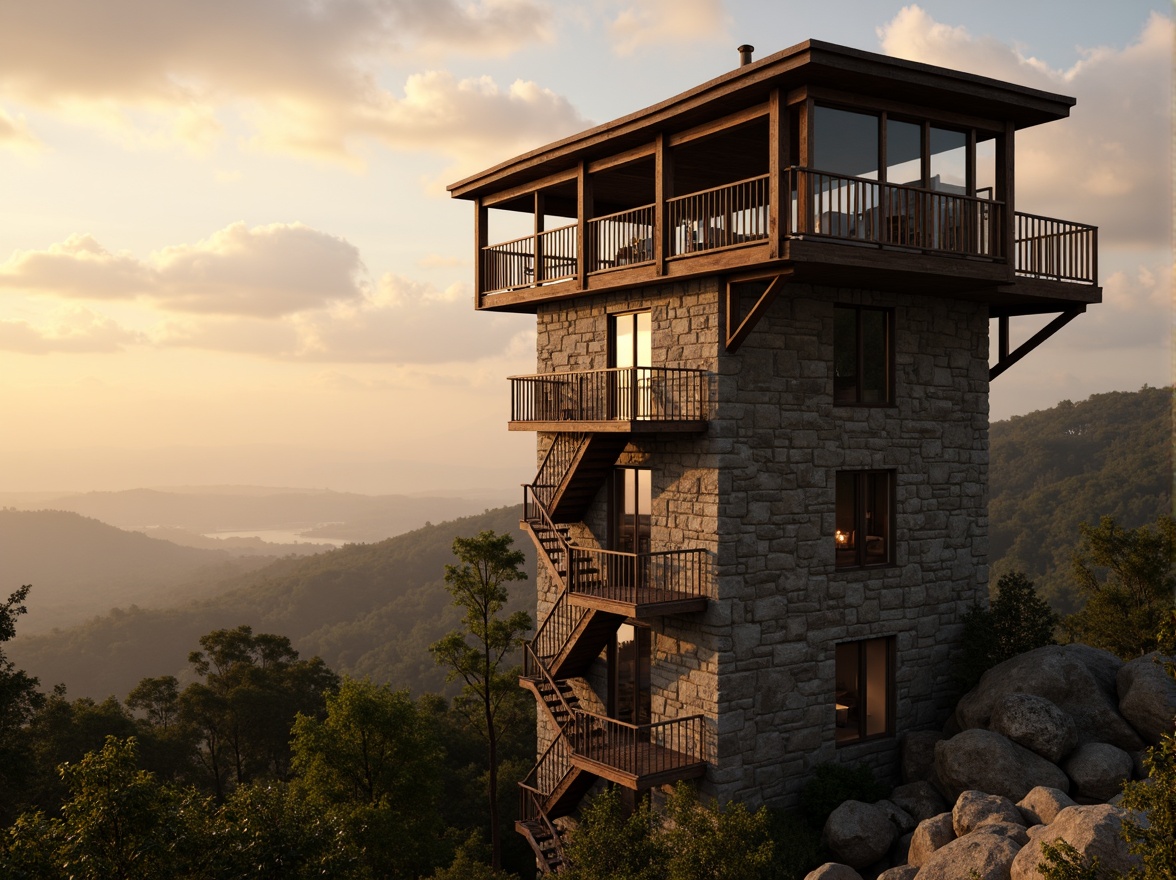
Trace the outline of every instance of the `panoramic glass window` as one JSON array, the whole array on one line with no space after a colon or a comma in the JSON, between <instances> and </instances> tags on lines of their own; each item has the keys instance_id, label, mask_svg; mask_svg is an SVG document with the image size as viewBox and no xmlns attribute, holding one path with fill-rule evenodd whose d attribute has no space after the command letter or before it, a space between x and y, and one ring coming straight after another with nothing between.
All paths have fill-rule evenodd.
<instances>
[{"instance_id":1,"label":"panoramic glass window","mask_svg":"<svg viewBox=\"0 0 1176 880\"><path fill-rule=\"evenodd\" d=\"M878 179L879 119L873 115L817 106L815 109L812 166L816 170L851 176Z\"/></svg>"},{"instance_id":2,"label":"panoramic glass window","mask_svg":"<svg viewBox=\"0 0 1176 880\"><path fill-rule=\"evenodd\" d=\"M893 734L893 720L892 716L894 669L894 641L892 637L839 644L835 650L835 732L837 745Z\"/></svg>"},{"instance_id":3,"label":"panoramic glass window","mask_svg":"<svg viewBox=\"0 0 1176 880\"><path fill-rule=\"evenodd\" d=\"M893 561L893 546L894 474L890 471L841 471L836 474L836 489L835 564L838 569L885 565Z\"/></svg>"},{"instance_id":4,"label":"panoramic glass window","mask_svg":"<svg viewBox=\"0 0 1176 880\"><path fill-rule=\"evenodd\" d=\"M846 306L834 306L834 404L886 405L892 402L892 312L886 309Z\"/></svg>"},{"instance_id":5,"label":"panoramic glass window","mask_svg":"<svg viewBox=\"0 0 1176 880\"><path fill-rule=\"evenodd\" d=\"M941 191L962 194L967 194L967 135L961 132L942 129L931 126L930 137L931 188Z\"/></svg>"},{"instance_id":6,"label":"panoramic glass window","mask_svg":"<svg viewBox=\"0 0 1176 880\"><path fill-rule=\"evenodd\" d=\"M886 156L887 160L886 179L889 183L901 185L922 186L922 128L919 124L888 119L886 125Z\"/></svg>"}]
</instances>

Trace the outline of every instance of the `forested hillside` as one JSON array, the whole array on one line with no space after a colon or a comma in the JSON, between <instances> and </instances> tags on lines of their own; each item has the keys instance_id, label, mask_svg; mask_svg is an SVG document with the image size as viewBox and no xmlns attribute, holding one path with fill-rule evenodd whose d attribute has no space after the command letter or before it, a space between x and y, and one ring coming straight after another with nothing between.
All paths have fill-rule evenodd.
<instances>
[{"instance_id":1,"label":"forested hillside","mask_svg":"<svg viewBox=\"0 0 1176 880\"><path fill-rule=\"evenodd\" d=\"M1070 560L1079 540L1079 523L1096 524L1101 516L1110 515L1123 527L1135 527L1155 521L1158 515L1171 512L1172 389L1145 387L1139 391L1098 394L1076 404L1065 400L1053 408L995 423L991 426L990 499L989 508L991 583L1001 574L1014 569L1026 572L1058 611L1075 611L1079 602L1070 573Z\"/></svg>"},{"instance_id":2,"label":"forested hillside","mask_svg":"<svg viewBox=\"0 0 1176 880\"><path fill-rule=\"evenodd\" d=\"M131 604L172 605L183 600L182 587L191 595L208 595L215 591L211 585L240 572L256 569L265 560L241 560L226 551L192 548L122 530L90 518L59 510L22 511L0 508L0 589L6 595L21 584L36 584L35 597L20 625L24 634L77 624L114 606Z\"/></svg>"},{"instance_id":3,"label":"forested hillside","mask_svg":"<svg viewBox=\"0 0 1176 880\"><path fill-rule=\"evenodd\" d=\"M320 656L336 671L412 689L414 693L444 690L444 674L433 661L426 648L457 623L458 615L443 584L444 565L453 562L451 547L454 537L473 535L486 528L511 534L527 556L531 579L513 588L511 609L534 610L534 549L518 530L519 508L501 508L484 514L430 526L374 544L348 546L307 558L288 558L221 582L216 597L165 610L130 608L113 611L73 629L32 636L18 635L7 652L18 667L39 678L44 689L63 682L72 696L123 697L146 675L187 675L187 655L200 636L215 629L249 625L256 630L287 635L302 656ZM27 604L34 609L38 600L36 582Z\"/></svg>"}]
</instances>

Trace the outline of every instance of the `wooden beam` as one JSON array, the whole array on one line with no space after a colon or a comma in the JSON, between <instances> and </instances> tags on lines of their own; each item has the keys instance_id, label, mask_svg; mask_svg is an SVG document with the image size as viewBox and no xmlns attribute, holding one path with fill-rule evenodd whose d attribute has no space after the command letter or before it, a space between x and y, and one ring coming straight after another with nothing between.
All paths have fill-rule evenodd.
<instances>
[{"instance_id":1,"label":"wooden beam","mask_svg":"<svg viewBox=\"0 0 1176 880\"><path fill-rule=\"evenodd\" d=\"M484 205L480 197L475 202L474 238L475 244L474 267L474 282L475 308L481 308L483 292L485 286L483 252L488 243L488 210Z\"/></svg>"},{"instance_id":2,"label":"wooden beam","mask_svg":"<svg viewBox=\"0 0 1176 880\"><path fill-rule=\"evenodd\" d=\"M732 128L754 119L769 115L770 110L769 103L765 102L743 110L736 112L672 135L670 139L670 146L676 147L717 133L727 129Z\"/></svg>"},{"instance_id":3,"label":"wooden beam","mask_svg":"<svg viewBox=\"0 0 1176 880\"><path fill-rule=\"evenodd\" d=\"M1002 351L1002 355L996 364L990 368L989 377L990 382L1003 373L1079 315L1085 312L1085 306L1083 305L1062 312L1029 339L1012 352L1008 352L1007 325L1008 317L999 318L1001 325L999 346Z\"/></svg>"},{"instance_id":4,"label":"wooden beam","mask_svg":"<svg viewBox=\"0 0 1176 880\"><path fill-rule=\"evenodd\" d=\"M541 192L535 192L533 196L534 214L534 259L532 280L535 287L540 285L542 277L543 255L543 237L545 218L545 210L544 197Z\"/></svg>"},{"instance_id":5,"label":"wooden beam","mask_svg":"<svg viewBox=\"0 0 1176 880\"><path fill-rule=\"evenodd\" d=\"M833 103L845 108L876 114L880 111L906 118L925 119L934 124L942 124L954 128L977 128L989 134L997 134L1003 131L1004 125L1002 120L945 110L939 110L916 104L815 85L811 85L805 91L805 95L823 103Z\"/></svg>"},{"instance_id":6,"label":"wooden beam","mask_svg":"<svg viewBox=\"0 0 1176 880\"><path fill-rule=\"evenodd\" d=\"M1000 231L1002 242L1002 255L1006 261L1009 277L1014 275L1016 262L1015 243L1015 128L1012 122L1008 122L1002 135L997 136L996 149L996 189L995 198L1003 203L1002 213L1003 227Z\"/></svg>"},{"instance_id":7,"label":"wooden beam","mask_svg":"<svg viewBox=\"0 0 1176 880\"><path fill-rule=\"evenodd\" d=\"M655 143L652 143L633 148L611 156L589 162L588 167L589 173L598 173L619 166L653 156L656 149Z\"/></svg>"},{"instance_id":8,"label":"wooden beam","mask_svg":"<svg viewBox=\"0 0 1176 880\"><path fill-rule=\"evenodd\" d=\"M516 199L530 195L545 188L576 180L578 171L574 169L557 172L536 180L482 197L482 203L487 207L491 207Z\"/></svg>"},{"instance_id":9,"label":"wooden beam","mask_svg":"<svg viewBox=\"0 0 1176 880\"><path fill-rule=\"evenodd\" d=\"M660 276L665 274L666 259L669 248L668 212L667 205L668 199L673 198L673 159L665 133L659 133L655 143L655 205L653 239L655 274Z\"/></svg>"},{"instance_id":10,"label":"wooden beam","mask_svg":"<svg viewBox=\"0 0 1176 880\"><path fill-rule=\"evenodd\" d=\"M726 350L731 353L735 352L758 323L768 308L791 279L789 274L779 274L772 278L767 287L745 317L736 325L738 318L738 297L732 290L732 286L740 282L728 282L725 289L726 333Z\"/></svg>"},{"instance_id":11,"label":"wooden beam","mask_svg":"<svg viewBox=\"0 0 1176 880\"><path fill-rule=\"evenodd\" d=\"M789 110L782 103L780 89L772 89L769 102L769 217L768 230L771 258L778 258L783 251L790 210L785 208L785 200L790 197L790 187L786 187L789 139Z\"/></svg>"},{"instance_id":12,"label":"wooden beam","mask_svg":"<svg viewBox=\"0 0 1176 880\"><path fill-rule=\"evenodd\" d=\"M589 241L587 225L593 214L592 183L587 163L581 161L578 168L577 185L577 283L580 289L584 289L587 276L587 269L589 261Z\"/></svg>"}]
</instances>

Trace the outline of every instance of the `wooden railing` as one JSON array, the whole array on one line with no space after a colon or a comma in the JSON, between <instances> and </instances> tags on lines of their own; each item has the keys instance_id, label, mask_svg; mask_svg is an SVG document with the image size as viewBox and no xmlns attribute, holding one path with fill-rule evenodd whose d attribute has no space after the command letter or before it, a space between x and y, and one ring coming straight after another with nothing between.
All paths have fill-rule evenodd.
<instances>
[{"instance_id":1,"label":"wooden railing","mask_svg":"<svg viewBox=\"0 0 1176 880\"><path fill-rule=\"evenodd\" d=\"M482 248L483 292L494 292L520 289L575 277L577 265L576 223Z\"/></svg>"},{"instance_id":2,"label":"wooden railing","mask_svg":"<svg viewBox=\"0 0 1176 880\"><path fill-rule=\"evenodd\" d=\"M704 716L698 715L641 725L634 725L577 709L570 731L572 752L634 776L640 776L676 770L706 761Z\"/></svg>"},{"instance_id":3,"label":"wooden railing","mask_svg":"<svg viewBox=\"0 0 1176 880\"><path fill-rule=\"evenodd\" d=\"M534 657L546 669L565 647L589 610L573 605L567 601L567 590L561 590L548 614L531 640L530 645ZM524 675L533 676L537 671L524 666ZM524 655L524 663L530 655Z\"/></svg>"},{"instance_id":4,"label":"wooden railing","mask_svg":"<svg viewBox=\"0 0 1176 880\"><path fill-rule=\"evenodd\" d=\"M1016 212L1015 241L1015 272L1019 275L1063 281L1097 284L1097 227L1020 212Z\"/></svg>"},{"instance_id":5,"label":"wooden railing","mask_svg":"<svg viewBox=\"0 0 1176 880\"><path fill-rule=\"evenodd\" d=\"M529 644L524 644L524 677L546 684L554 693L569 719L573 717L573 707L569 705L556 682L552 677L547 667L537 655Z\"/></svg>"},{"instance_id":6,"label":"wooden railing","mask_svg":"<svg viewBox=\"0 0 1176 880\"><path fill-rule=\"evenodd\" d=\"M631 367L510 377L512 389L511 421L607 421L614 420L699 421L704 419L707 393L707 374L700 370L653 367Z\"/></svg>"},{"instance_id":7,"label":"wooden railing","mask_svg":"<svg viewBox=\"0 0 1176 880\"><path fill-rule=\"evenodd\" d=\"M875 180L794 167L790 169L791 208L788 229L791 234L818 236L952 254L1001 258L1004 203L960 194L880 182Z\"/></svg>"},{"instance_id":8,"label":"wooden railing","mask_svg":"<svg viewBox=\"0 0 1176 880\"><path fill-rule=\"evenodd\" d=\"M653 260L653 246L655 223L655 205L648 205L587 220L587 271L592 272L624 266L649 262Z\"/></svg>"},{"instance_id":9,"label":"wooden railing","mask_svg":"<svg viewBox=\"0 0 1176 880\"><path fill-rule=\"evenodd\" d=\"M670 231L668 256L677 256L752 242L768 238L770 176L764 175L734 183L667 199L666 206L668 227Z\"/></svg>"},{"instance_id":10,"label":"wooden railing","mask_svg":"<svg viewBox=\"0 0 1176 880\"><path fill-rule=\"evenodd\" d=\"M569 545L569 572L568 589L571 593L606 595L610 599L633 604L649 600L650 591L674 592L684 598L706 597L708 593L709 556L704 549L687 549L635 554Z\"/></svg>"},{"instance_id":11,"label":"wooden railing","mask_svg":"<svg viewBox=\"0 0 1176 880\"><path fill-rule=\"evenodd\" d=\"M533 521L547 516L546 509L550 507L558 489L569 469L586 434L571 432L558 432L553 440L529 489L542 507L534 510L526 486L524 493L524 518Z\"/></svg>"}]
</instances>

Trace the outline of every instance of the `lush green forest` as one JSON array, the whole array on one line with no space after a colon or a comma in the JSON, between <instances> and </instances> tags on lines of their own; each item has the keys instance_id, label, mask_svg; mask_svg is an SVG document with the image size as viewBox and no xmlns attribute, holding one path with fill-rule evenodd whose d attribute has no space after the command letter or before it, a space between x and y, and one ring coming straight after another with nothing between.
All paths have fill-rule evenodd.
<instances>
[{"instance_id":1,"label":"lush green forest","mask_svg":"<svg viewBox=\"0 0 1176 880\"><path fill-rule=\"evenodd\" d=\"M502 508L474 516L433 525L374 544L349 545L310 557L279 559L259 569L222 580L200 600L166 609L131 607L113 610L73 629L19 637L9 647L10 658L48 687L63 682L72 695L102 699L110 695L125 696L145 674L185 675L187 653L201 635L213 630L247 624L260 631L282 633L303 654L320 656L336 671L410 688L414 693L443 691L445 678L424 649L456 624L457 615L442 584L444 565L452 560L452 539L487 529L518 536L519 508ZM513 590L511 610L534 608L534 582L530 579ZM527 570L534 572L534 549L529 541L517 542L527 555ZM34 583L28 607L36 608L38 584Z\"/></svg>"},{"instance_id":2,"label":"lush green forest","mask_svg":"<svg viewBox=\"0 0 1176 880\"><path fill-rule=\"evenodd\" d=\"M990 489L989 522L993 585L999 575L1016 569L1025 572L1058 611L1073 612L1080 603L1070 561L1080 541L1079 523L1097 524L1101 516L1112 516L1121 527L1133 528L1156 521L1157 516L1171 512L1172 389L1145 387L1139 391L1098 394L1076 404L1066 400L1054 407L992 424L990 442Z\"/></svg>"}]
</instances>

